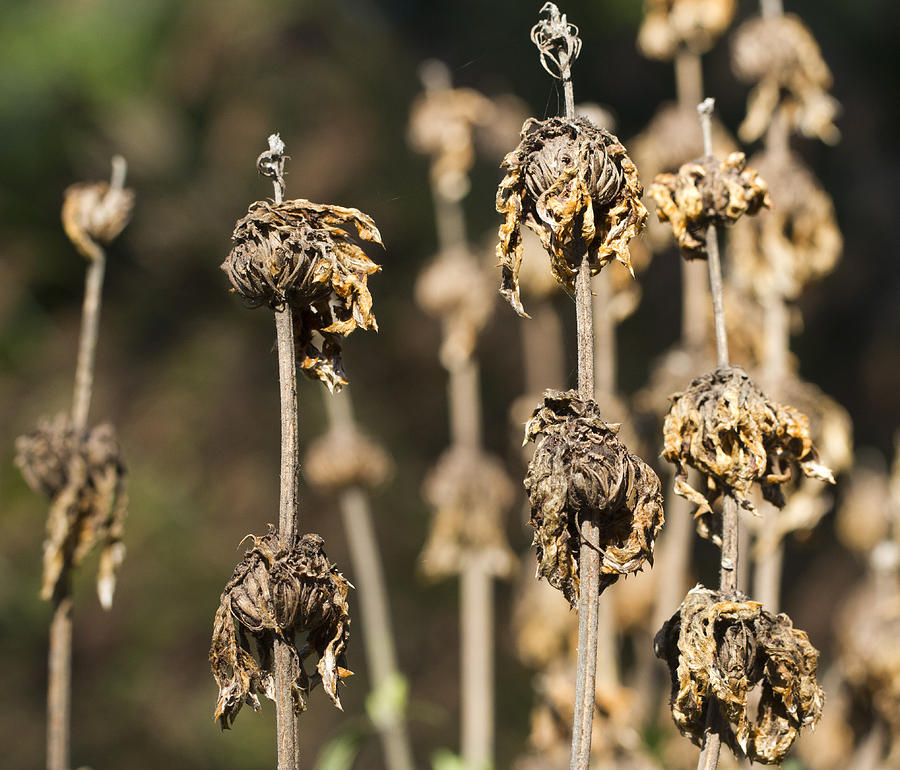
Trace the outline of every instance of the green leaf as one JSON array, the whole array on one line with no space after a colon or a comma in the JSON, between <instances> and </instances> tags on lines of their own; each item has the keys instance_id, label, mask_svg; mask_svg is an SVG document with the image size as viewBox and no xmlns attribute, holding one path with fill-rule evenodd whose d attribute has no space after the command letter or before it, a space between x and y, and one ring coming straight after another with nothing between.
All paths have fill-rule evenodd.
<instances>
[{"instance_id":1,"label":"green leaf","mask_svg":"<svg viewBox=\"0 0 900 770\"><path fill-rule=\"evenodd\" d=\"M402 674L394 673L367 696L365 705L367 714L374 725L381 729L387 726L394 724L402 718L406 711L408 700L409 687L406 679Z\"/></svg>"}]
</instances>

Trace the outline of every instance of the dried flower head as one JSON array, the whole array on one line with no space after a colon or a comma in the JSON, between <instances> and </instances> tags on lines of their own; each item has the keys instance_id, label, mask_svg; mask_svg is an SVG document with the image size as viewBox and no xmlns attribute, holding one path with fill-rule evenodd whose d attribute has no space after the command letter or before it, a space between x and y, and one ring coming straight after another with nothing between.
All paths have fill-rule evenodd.
<instances>
[{"instance_id":1,"label":"dried flower head","mask_svg":"<svg viewBox=\"0 0 900 770\"><path fill-rule=\"evenodd\" d=\"M538 48L543 68L555 78L564 80L570 77L571 64L580 55L581 45L578 26L568 23L566 14L561 14L558 7L553 2L545 2L540 12L547 16L532 27L530 35L532 41Z\"/></svg>"},{"instance_id":2,"label":"dried flower head","mask_svg":"<svg viewBox=\"0 0 900 770\"><path fill-rule=\"evenodd\" d=\"M659 221L670 223L682 254L687 259L706 259L706 232L709 225L723 226L733 224L744 214L752 215L770 204L767 185L752 169L746 168L745 155L736 151L720 163L712 156L683 165L676 174L667 173L658 175L648 191L658 207Z\"/></svg>"},{"instance_id":3,"label":"dried flower head","mask_svg":"<svg viewBox=\"0 0 900 770\"><path fill-rule=\"evenodd\" d=\"M785 14L772 17L758 17L749 20L739 27L732 40L732 64L735 74L744 81L758 83L749 95L747 115L739 130L739 136L746 142L751 142L763 135L777 111L781 111L790 127L805 136L817 138L831 145L839 141L840 133L833 121L839 110L839 103L826 92L832 85L832 75L810 30L797 15Z\"/></svg>"},{"instance_id":4,"label":"dried flower head","mask_svg":"<svg viewBox=\"0 0 900 770\"><path fill-rule=\"evenodd\" d=\"M636 572L652 561L654 540L663 522L663 511L659 480L653 470L616 438L618 426L604 423L595 402L580 400L576 391L546 390L542 403L534 412L525 429L525 439L538 442L524 482L531 504L531 518L538 561L537 574L562 592L574 608L579 592L578 564L581 545L580 524L591 516L597 521L600 533L601 566L600 587L601 592L623 575Z\"/></svg>"},{"instance_id":5,"label":"dried flower head","mask_svg":"<svg viewBox=\"0 0 900 770\"><path fill-rule=\"evenodd\" d=\"M440 358L443 365L450 370L471 358L479 332L483 329L493 310L496 293L484 267L480 265L476 257L461 249L455 249L440 255L422 271L416 283L415 292L417 303L428 313L442 322L443 336L440 352Z\"/></svg>"},{"instance_id":6,"label":"dried flower head","mask_svg":"<svg viewBox=\"0 0 900 770\"><path fill-rule=\"evenodd\" d=\"M722 731L722 740L737 754L763 764L781 764L802 727L815 724L822 711L824 695L816 680L819 653L810 643L806 633L795 628L786 614L773 615L743 596L729 597L698 585L688 593L678 612L664 624L655 639L655 654L668 664L672 686L671 708L675 722L681 732L699 746L702 742L710 701L714 698L727 725ZM748 694L757 684L762 689L756 719L751 721L748 706Z\"/></svg>"},{"instance_id":7,"label":"dried flower head","mask_svg":"<svg viewBox=\"0 0 900 770\"><path fill-rule=\"evenodd\" d=\"M127 506L125 487L126 470L114 428L109 424L102 424L81 433L75 430L67 414L59 414L53 419L41 418L36 429L16 439L16 462L29 486L51 499L44 545L41 597L48 600L69 578L71 570L79 565L95 544L102 543L97 580L98 596L103 607L109 609L112 604L118 568L124 559L125 549L122 539Z\"/></svg>"},{"instance_id":8,"label":"dried flower head","mask_svg":"<svg viewBox=\"0 0 900 770\"><path fill-rule=\"evenodd\" d=\"M338 687L340 680L351 674L344 666L350 621L347 598L350 584L329 560L323 550L324 541L318 534L299 535L291 545L284 545L272 530L262 538L252 537L252 544L225 587L216 613L209 660L220 691L214 716L224 730L230 727L244 703L259 711L259 693L274 700L274 642L277 638L287 643L296 661L298 674L292 688L295 712L306 710L309 691L319 682L337 708L341 708ZM313 651L318 657L315 674L309 675L303 662ZM306 634L304 646L295 638L299 634Z\"/></svg>"},{"instance_id":9,"label":"dried flower head","mask_svg":"<svg viewBox=\"0 0 900 770\"><path fill-rule=\"evenodd\" d=\"M353 427L347 428L335 427L312 443L307 451L304 473L308 482L314 487L332 493L354 487L373 489L382 485L393 473L393 463L387 452L379 445Z\"/></svg>"},{"instance_id":10,"label":"dried flower head","mask_svg":"<svg viewBox=\"0 0 900 770\"><path fill-rule=\"evenodd\" d=\"M367 278L381 268L369 259L362 247L363 242L382 244L380 233L371 218L355 209L313 203L300 199L275 203L260 201L251 204L247 215L237 222L232 238L235 245L221 266L236 292L250 308L265 305L277 309L287 305L293 310L298 364L307 375L320 379L333 391L347 383L341 364L339 337L346 336L357 328L377 330ZM323 338L321 349L316 344L317 335Z\"/></svg>"},{"instance_id":11,"label":"dried flower head","mask_svg":"<svg viewBox=\"0 0 900 770\"><path fill-rule=\"evenodd\" d=\"M109 244L120 234L130 220L134 203L134 190L123 188L125 169L125 160L117 155L113 160L113 183L102 182L73 184L65 190L61 217L65 232L81 254L87 259L94 260L101 256L97 243Z\"/></svg>"},{"instance_id":12,"label":"dried flower head","mask_svg":"<svg viewBox=\"0 0 900 770\"><path fill-rule=\"evenodd\" d=\"M792 154L766 152L753 159L753 165L766 180L778 205L754 218L744 220L735 227L730 240L733 268L730 279L759 298L773 295L795 300L806 284L825 275L833 269L842 251L843 241L835 216L832 200L798 157Z\"/></svg>"},{"instance_id":13,"label":"dried flower head","mask_svg":"<svg viewBox=\"0 0 900 770\"><path fill-rule=\"evenodd\" d=\"M679 50L683 48L697 54L702 54L709 50L731 22L735 12L736 0L644 0L645 16L638 34L638 49L649 58L664 60L672 59Z\"/></svg>"},{"instance_id":14,"label":"dried flower head","mask_svg":"<svg viewBox=\"0 0 900 770\"><path fill-rule=\"evenodd\" d=\"M759 482L764 498L781 508L785 503L781 486L791 479L795 466L806 476L834 483L831 471L821 463L810 436L808 418L794 408L769 401L742 368L733 366L719 369L696 378L686 391L670 396L671 405L664 424L664 458L676 466L675 492L697 505L697 516L713 516L711 504L723 494L732 494L745 509L754 510L749 498L751 484ZM687 467L693 467L705 477L707 489L704 495L687 484Z\"/></svg>"},{"instance_id":15,"label":"dried flower head","mask_svg":"<svg viewBox=\"0 0 900 770\"><path fill-rule=\"evenodd\" d=\"M420 558L420 568L425 576L434 579L461 573L466 569L470 556L477 555L493 575L510 576L515 564L515 557L509 545L504 528L503 515L513 501L513 486L501 463L494 457L480 450L464 446L455 446L446 451L426 477L423 486L423 497L434 510L430 533Z\"/></svg>"},{"instance_id":16,"label":"dried flower head","mask_svg":"<svg viewBox=\"0 0 900 770\"><path fill-rule=\"evenodd\" d=\"M531 118L524 123L519 146L505 157L502 166L507 172L497 192L496 207L507 219L500 228L497 253L502 269L501 292L520 316L526 316L519 297L518 273L522 257L521 225L525 224L537 233L550 256L552 270L557 280L571 293L581 259L587 254L593 275L615 258L631 270L628 243L638 232L646 220L647 212L641 201L642 190L635 167L616 137L582 117L571 120L556 118L541 121Z\"/></svg>"}]
</instances>

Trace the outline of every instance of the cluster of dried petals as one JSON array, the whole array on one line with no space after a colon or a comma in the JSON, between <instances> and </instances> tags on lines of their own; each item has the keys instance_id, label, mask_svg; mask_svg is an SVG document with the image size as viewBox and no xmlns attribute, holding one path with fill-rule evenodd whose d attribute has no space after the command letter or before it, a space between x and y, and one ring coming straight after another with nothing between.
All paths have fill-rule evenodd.
<instances>
[{"instance_id":1,"label":"cluster of dried petals","mask_svg":"<svg viewBox=\"0 0 900 770\"><path fill-rule=\"evenodd\" d=\"M453 446L442 455L423 483L423 496L433 512L430 532L420 558L420 569L427 578L436 579L464 572L471 557L477 557L489 573L500 576L509 576L514 568L516 560L507 539L504 527L504 513L513 502L514 492L512 483L500 462L492 456L480 450L463 446Z\"/></svg>"},{"instance_id":2,"label":"cluster of dried petals","mask_svg":"<svg viewBox=\"0 0 900 770\"><path fill-rule=\"evenodd\" d=\"M393 463L388 453L379 445L353 427L345 428L335 427L313 442L307 449L303 471L310 485L330 494L355 487L373 489L382 485L393 474Z\"/></svg>"},{"instance_id":3,"label":"cluster of dried petals","mask_svg":"<svg viewBox=\"0 0 900 770\"><path fill-rule=\"evenodd\" d=\"M699 54L708 51L731 22L735 12L736 0L645 0L645 17L638 34L638 46L641 52L650 59L671 60L681 48Z\"/></svg>"},{"instance_id":4,"label":"cluster of dried petals","mask_svg":"<svg viewBox=\"0 0 900 770\"><path fill-rule=\"evenodd\" d=\"M740 366L719 369L696 378L687 389L670 397L671 405L664 423L664 458L676 466L675 492L698 506L696 515L713 517L712 503L721 496L731 493L745 509L754 510L749 495L752 483L759 482L764 498L780 508L784 505L782 486L792 478L795 467L806 476L834 484L832 472L821 463L811 437L808 418L794 408L769 401ZM687 481L688 466L697 469L707 482L705 494L691 487Z\"/></svg>"},{"instance_id":5,"label":"cluster of dried petals","mask_svg":"<svg viewBox=\"0 0 900 770\"><path fill-rule=\"evenodd\" d=\"M821 715L824 695L816 680L819 653L810 643L806 633L795 628L786 614L773 615L741 595L731 597L698 585L688 593L678 612L664 624L655 639L655 654L668 664L672 686L671 707L676 726L698 746L702 742L711 700L716 699L725 727L721 731L722 739L736 754L762 764L781 764L802 727L814 725ZM749 693L758 685L761 692L755 720L751 720L748 704Z\"/></svg>"},{"instance_id":6,"label":"cluster of dried petals","mask_svg":"<svg viewBox=\"0 0 900 770\"><path fill-rule=\"evenodd\" d=\"M795 299L805 285L831 271L841 254L843 242L831 199L797 156L766 152L753 159L753 165L766 180L777 204L772 210L752 219L747 219L734 228L730 242L733 259L732 279L758 297L774 296Z\"/></svg>"},{"instance_id":7,"label":"cluster of dried petals","mask_svg":"<svg viewBox=\"0 0 900 770\"><path fill-rule=\"evenodd\" d=\"M641 570L646 563L652 563L654 540L663 522L663 508L659 479L650 467L629 451L617 438L618 426L605 423L595 402L581 400L575 391L548 391L526 426L524 439L538 443L524 480L531 504L531 525L535 530L533 542L537 551L537 574L563 593L570 605L575 606L579 591L578 567L581 544L580 525L586 519L596 520L600 533L600 592L621 576Z\"/></svg>"},{"instance_id":8,"label":"cluster of dried petals","mask_svg":"<svg viewBox=\"0 0 900 770\"><path fill-rule=\"evenodd\" d=\"M507 171L497 191L496 208L507 217L499 230L497 253L502 269L501 293L520 316L526 317L519 295L518 275L523 252L520 228L524 223L536 233L549 254L554 277L571 293L581 261L587 256L593 275L615 258L631 270L628 242L639 232L647 217L636 168L615 136L583 118L568 119L552 118L542 121L531 118L523 125L519 147L507 155L501 166Z\"/></svg>"},{"instance_id":9,"label":"cluster of dried petals","mask_svg":"<svg viewBox=\"0 0 900 770\"><path fill-rule=\"evenodd\" d=\"M744 81L757 83L749 95L747 115L739 130L740 138L748 143L762 136L770 124L776 112L780 111L790 127L805 136L817 138L829 144L837 143L841 134L833 123L839 109L837 101L827 93L832 83L832 75L810 30L797 15L786 14L772 17L758 17L745 22L735 33L732 43L732 64L735 74Z\"/></svg>"},{"instance_id":10,"label":"cluster of dried petals","mask_svg":"<svg viewBox=\"0 0 900 770\"><path fill-rule=\"evenodd\" d=\"M754 170L746 168L745 155L740 152L731 153L722 163L711 157L684 164L677 173L666 173L658 175L648 192L657 205L659 221L670 223L682 254L687 259L706 259L706 229L711 225L722 226L734 224L743 214L754 215L762 208L770 206L767 185Z\"/></svg>"},{"instance_id":11,"label":"cluster of dried petals","mask_svg":"<svg viewBox=\"0 0 900 770\"><path fill-rule=\"evenodd\" d=\"M134 203L134 191L104 182L73 184L65 190L61 218L65 232L81 254L87 259L94 260L100 256L97 243L109 244L120 234L130 220ZM124 166L124 161L118 159Z\"/></svg>"},{"instance_id":12,"label":"cluster of dried petals","mask_svg":"<svg viewBox=\"0 0 900 770\"><path fill-rule=\"evenodd\" d=\"M258 711L260 694L274 700L274 643L276 638L288 644L296 663L297 677L292 687L295 713L306 710L309 691L319 682L336 707L341 708L338 687L340 680L352 674L343 666L350 622L347 598L350 584L328 559L323 550L324 540L317 534L300 535L288 546L282 543L277 533L271 531L261 538L252 537L253 542L226 585L215 618L209 660L220 692L213 716L224 729L229 728L245 702ZM303 662L313 651L318 657L315 674L309 675ZM302 645L296 638L299 633L305 635Z\"/></svg>"},{"instance_id":13,"label":"cluster of dried petals","mask_svg":"<svg viewBox=\"0 0 900 770\"><path fill-rule=\"evenodd\" d=\"M69 578L71 570L79 565L96 544L102 543L97 580L98 596L103 607L109 609L112 604L117 572L125 556L125 547L122 541L127 505L125 489L126 470L114 428L109 424L102 424L82 432L76 431L68 415L59 413L54 419L42 418L36 429L16 439L16 462L29 486L51 499L43 552L43 574L41 597L49 600Z\"/></svg>"},{"instance_id":14,"label":"cluster of dried petals","mask_svg":"<svg viewBox=\"0 0 900 770\"><path fill-rule=\"evenodd\" d=\"M483 329L492 312L496 295L486 271L474 256L463 250L456 249L440 255L422 271L415 285L416 301L425 311L442 322L443 336L440 352L440 360L445 367L452 370L469 359L473 353L479 332Z\"/></svg>"},{"instance_id":15,"label":"cluster of dried petals","mask_svg":"<svg viewBox=\"0 0 900 770\"><path fill-rule=\"evenodd\" d=\"M332 391L347 383L341 363L339 338L358 328L377 329L367 278L381 268L369 259L361 245L366 242L382 245L381 237L372 219L356 209L312 203L298 198L278 203L259 201L252 204L246 216L238 221L232 236L234 246L222 266L235 292L251 307L267 305L277 310L288 305L293 313L298 366L308 375L323 381ZM321 348L317 346L317 336L322 338Z\"/></svg>"}]
</instances>

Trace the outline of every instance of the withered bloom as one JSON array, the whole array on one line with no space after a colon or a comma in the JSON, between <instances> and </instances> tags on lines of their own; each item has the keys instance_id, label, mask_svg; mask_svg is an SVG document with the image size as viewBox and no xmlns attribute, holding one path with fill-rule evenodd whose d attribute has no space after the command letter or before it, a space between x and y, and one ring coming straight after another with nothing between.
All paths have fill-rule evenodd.
<instances>
[{"instance_id":1,"label":"withered bloom","mask_svg":"<svg viewBox=\"0 0 900 770\"><path fill-rule=\"evenodd\" d=\"M501 292L518 314L527 318L519 296L518 274L523 252L520 228L524 224L537 233L549 255L554 276L571 294L579 266L586 253L594 275L614 258L631 270L628 243L638 232L646 220L647 212L641 200L642 190L635 166L616 137L585 118L552 118L542 121L531 118L524 123L519 146L506 156L501 166L507 171L496 195L496 209L507 217L500 229L497 253L502 269Z\"/></svg>"},{"instance_id":2,"label":"withered bloom","mask_svg":"<svg viewBox=\"0 0 900 770\"><path fill-rule=\"evenodd\" d=\"M349 637L349 617L347 597L350 584L328 559L323 550L324 541L318 534L299 535L288 548L282 544L277 533L271 531L261 538L252 537L253 544L245 553L220 597L220 605L216 613L209 660L220 691L214 716L224 730L230 727L244 703L259 711L259 693L274 700L274 642L276 638L286 642L297 662L298 676L292 687L295 713L305 711L310 690L319 682L336 707L341 708L338 686L341 679L352 674L345 667L345 650ZM315 674L309 675L303 663L314 652L318 657ZM295 638L299 634L306 635L302 643Z\"/></svg>"},{"instance_id":3,"label":"withered bloom","mask_svg":"<svg viewBox=\"0 0 900 770\"><path fill-rule=\"evenodd\" d=\"M810 30L797 15L786 14L770 17L758 17L745 22L733 37L732 64L736 75L744 81L757 82L749 97L747 115L739 130L740 138L749 143L763 135L777 110L781 110L789 126L807 137L816 137L829 144L839 141L840 133L833 122L839 108L837 101L826 92L832 85L832 75Z\"/></svg>"},{"instance_id":4,"label":"withered bloom","mask_svg":"<svg viewBox=\"0 0 900 770\"><path fill-rule=\"evenodd\" d=\"M706 259L706 233L709 225L723 226L732 224L745 214L752 215L770 204L767 185L754 170L746 168L744 152L733 152L721 163L712 156L685 164L674 174L668 173L658 175L648 191L658 207L658 220L670 223L682 254L687 259Z\"/></svg>"},{"instance_id":5,"label":"withered bloom","mask_svg":"<svg viewBox=\"0 0 900 770\"><path fill-rule=\"evenodd\" d=\"M664 60L672 59L681 47L697 54L702 54L709 50L731 22L735 11L735 0L644 0L645 16L638 34L638 46L642 53L649 58Z\"/></svg>"},{"instance_id":6,"label":"withered bloom","mask_svg":"<svg viewBox=\"0 0 900 770\"><path fill-rule=\"evenodd\" d=\"M810 643L805 632L795 629L787 614L773 615L741 595L729 597L698 585L688 593L678 612L664 624L655 639L655 654L668 664L672 686L671 706L674 719L680 731L696 744L701 746L711 698L716 698L725 725L721 738L736 754L762 764L781 764L802 727L815 724L821 715L824 695L816 680L819 653ZM758 685L761 693L756 719L751 721L748 705L748 694Z\"/></svg>"},{"instance_id":7,"label":"withered bloom","mask_svg":"<svg viewBox=\"0 0 900 770\"><path fill-rule=\"evenodd\" d=\"M810 436L808 418L797 410L768 400L742 368L734 366L720 369L696 378L686 391L670 396L671 405L664 424L664 458L676 466L675 491L698 506L696 515L712 516L711 504L722 495L730 492L745 509L754 510L748 496L753 482L759 482L764 498L780 508L785 504L781 485L790 480L796 466L807 476L834 484L832 472L819 462L818 454ZM687 467L697 469L706 479L705 495L687 484Z\"/></svg>"},{"instance_id":8,"label":"withered bloom","mask_svg":"<svg viewBox=\"0 0 900 770\"><path fill-rule=\"evenodd\" d=\"M267 305L276 310L288 304L294 312L297 364L306 374L323 382L333 391L348 383L341 364L339 337L346 336L357 328L378 330L366 279L381 268L365 254L362 242L382 244L380 233L371 218L356 209L314 203L298 198L277 203L261 201L251 204L247 215L237 222L232 238L235 245L222 265L235 291L249 307ZM317 335L323 338L320 350L316 343Z\"/></svg>"},{"instance_id":9,"label":"withered bloom","mask_svg":"<svg viewBox=\"0 0 900 770\"><path fill-rule=\"evenodd\" d=\"M650 467L629 451L616 437L618 425L605 424L595 403L582 401L574 390L565 392L546 390L542 402L526 425L525 439L538 442L526 476L525 485L531 504L531 518L538 561L537 574L563 593L572 606L576 605L579 592L578 564L581 545L580 525L585 518L594 517L599 525L601 560L600 592L623 575L636 572L652 561L654 540L663 522L663 507L659 479Z\"/></svg>"},{"instance_id":10,"label":"withered bloom","mask_svg":"<svg viewBox=\"0 0 900 770\"><path fill-rule=\"evenodd\" d=\"M102 182L73 184L65 190L61 218L65 232L81 254L87 259L94 260L100 256L96 243L109 244L120 234L130 220L134 203L134 192L116 183L115 177L124 178L124 161L120 156L113 160L113 184Z\"/></svg>"},{"instance_id":11,"label":"withered bloom","mask_svg":"<svg viewBox=\"0 0 900 770\"><path fill-rule=\"evenodd\" d=\"M125 488L126 471L114 428L109 424L101 424L82 433L77 433L66 413L51 419L41 418L36 429L16 439L16 462L29 486L51 499L43 557L42 599L50 599L61 584L68 580L71 570L79 565L95 544L102 543L97 582L98 596L103 607L109 609L112 604L117 571L124 558L126 546L121 542L127 507Z\"/></svg>"},{"instance_id":12,"label":"withered bloom","mask_svg":"<svg viewBox=\"0 0 900 770\"><path fill-rule=\"evenodd\" d=\"M499 461L480 450L459 445L445 452L427 476L423 485L423 497L434 510L431 529L420 559L422 573L431 578L440 578L463 572L471 555L476 554L492 575L508 576L516 561L506 537L502 516L513 501L513 486Z\"/></svg>"},{"instance_id":13,"label":"withered bloom","mask_svg":"<svg viewBox=\"0 0 900 770\"><path fill-rule=\"evenodd\" d=\"M310 485L331 493L352 487L375 488L384 483L393 471L393 464L390 457L383 448L355 428L333 428L310 445L304 466L304 473Z\"/></svg>"}]
</instances>

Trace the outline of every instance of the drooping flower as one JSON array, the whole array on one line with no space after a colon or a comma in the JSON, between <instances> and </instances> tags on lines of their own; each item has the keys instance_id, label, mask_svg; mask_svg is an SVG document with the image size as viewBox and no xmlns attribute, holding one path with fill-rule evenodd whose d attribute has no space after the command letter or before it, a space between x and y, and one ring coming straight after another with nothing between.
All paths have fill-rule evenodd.
<instances>
[{"instance_id":1,"label":"drooping flower","mask_svg":"<svg viewBox=\"0 0 900 770\"><path fill-rule=\"evenodd\" d=\"M291 689L296 713L305 711L310 690L319 682L336 707L341 708L338 687L340 680L351 674L345 667L345 649L349 639L348 582L324 554L324 540L316 534L298 535L292 544L285 545L274 530L262 537L252 537L252 544L225 587L216 613L209 659L219 690L214 716L224 730L229 728L245 702L258 711L260 694L275 700L274 643L277 638L287 644L296 664L297 677ZM318 657L315 674L308 674L303 663L314 652ZM295 638L300 634L306 634L302 641Z\"/></svg>"},{"instance_id":2,"label":"drooping flower","mask_svg":"<svg viewBox=\"0 0 900 770\"><path fill-rule=\"evenodd\" d=\"M577 602L579 585L580 526L585 519L594 518L599 526L601 559L600 591L604 590L621 576L637 571L652 561L654 540L663 522L663 508L659 479L650 467L630 451L617 439L618 426L604 423L595 402L581 400L575 391L564 392L548 390L526 426L524 439L538 442L526 476L525 485L531 504L531 519L538 562L537 574L562 592L573 608Z\"/></svg>"},{"instance_id":3,"label":"drooping flower","mask_svg":"<svg viewBox=\"0 0 900 770\"><path fill-rule=\"evenodd\" d=\"M638 34L638 46L642 53L649 58L667 60L674 58L678 51L683 48L696 54L707 52L732 21L736 5L735 0L645 0L644 19Z\"/></svg>"}]
</instances>

